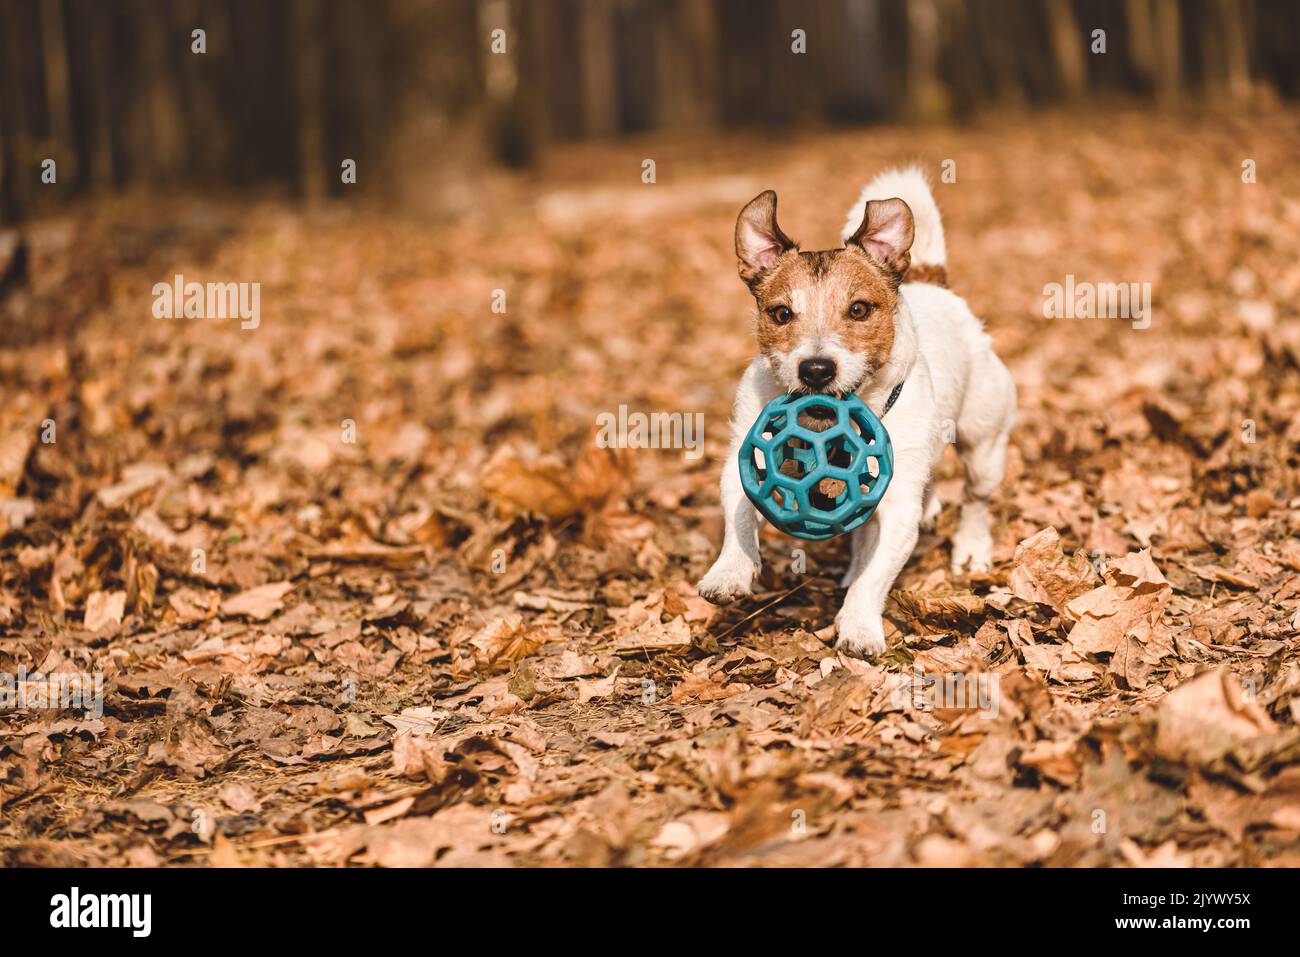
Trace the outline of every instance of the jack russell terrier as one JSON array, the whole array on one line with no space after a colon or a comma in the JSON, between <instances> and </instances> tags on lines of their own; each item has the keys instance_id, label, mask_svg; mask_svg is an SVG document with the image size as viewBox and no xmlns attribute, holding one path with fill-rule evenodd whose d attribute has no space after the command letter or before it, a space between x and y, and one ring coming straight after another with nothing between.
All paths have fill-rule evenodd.
<instances>
[{"instance_id":1,"label":"jack russell terrier","mask_svg":"<svg viewBox=\"0 0 1300 957\"><path fill-rule=\"evenodd\" d=\"M740 275L754 297L758 354L741 378L734 404L731 448L722 469L721 492L726 530L720 556L698 585L701 596L722 605L749 595L761 566L759 543L760 517L744 492L736 459L745 434L766 404L780 393L858 394L873 410L883 410L894 451L894 478L872 518L851 533L852 560L841 584L848 590L837 618L836 650L860 657L876 656L886 650L882 614L891 586L914 550L921 524L933 522L940 510L931 478L948 441L955 439L966 477L959 525L952 542L951 571L987 572L993 561L988 502L1003 478L1005 450L1016 416L1016 389L1010 373L992 350L990 339L963 299L946 289L946 246L939 211L923 172L915 167L885 172L867 185L846 222L843 248L805 253L776 224L776 192L766 190L746 205L739 216L734 236Z\"/></svg>"}]
</instances>

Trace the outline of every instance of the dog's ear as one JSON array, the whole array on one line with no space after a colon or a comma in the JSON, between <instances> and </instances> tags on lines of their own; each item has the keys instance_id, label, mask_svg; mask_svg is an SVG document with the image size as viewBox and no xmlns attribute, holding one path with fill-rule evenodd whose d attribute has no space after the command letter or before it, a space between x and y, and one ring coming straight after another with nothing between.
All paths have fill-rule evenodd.
<instances>
[{"instance_id":1,"label":"dog's ear","mask_svg":"<svg viewBox=\"0 0 1300 957\"><path fill-rule=\"evenodd\" d=\"M884 265L898 275L904 274L910 264L910 248L914 239L914 224L911 210L904 201L898 198L883 200L872 200L867 202L862 223L847 242L858 245L872 258Z\"/></svg>"},{"instance_id":2,"label":"dog's ear","mask_svg":"<svg viewBox=\"0 0 1300 957\"><path fill-rule=\"evenodd\" d=\"M740 277L750 285L767 269L771 267L782 253L796 246L780 229L776 220L777 195L773 190L767 190L757 196L744 207L738 217L735 233L735 244Z\"/></svg>"}]
</instances>

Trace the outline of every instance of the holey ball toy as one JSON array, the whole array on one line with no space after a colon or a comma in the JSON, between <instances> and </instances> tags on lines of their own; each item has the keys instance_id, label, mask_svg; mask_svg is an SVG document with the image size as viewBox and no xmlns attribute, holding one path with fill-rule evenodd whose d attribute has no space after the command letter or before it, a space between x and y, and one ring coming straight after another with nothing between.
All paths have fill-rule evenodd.
<instances>
[{"instance_id":1,"label":"holey ball toy","mask_svg":"<svg viewBox=\"0 0 1300 957\"><path fill-rule=\"evenodd\" d=\"M819 541L850 531L870 519L893 477L893 456L889 436L879 418L853 393L842 397L813 394L799 395L784 394L769 402L747 434L738 457L744 491L764 517L777 528L793 536Z\"/></svg>"}]
</instances>

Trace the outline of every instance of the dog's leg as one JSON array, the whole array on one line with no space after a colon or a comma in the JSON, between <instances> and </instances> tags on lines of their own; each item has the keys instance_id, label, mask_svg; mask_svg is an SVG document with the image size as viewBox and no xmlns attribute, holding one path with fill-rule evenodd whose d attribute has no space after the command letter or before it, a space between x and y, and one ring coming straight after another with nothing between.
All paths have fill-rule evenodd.
<instances>
[{"instance_id":1,"label":"dog's leg","mask_svg":"<svg viewBox=\"0 0 1300 957\"><path fill-rule=\"evenodd\" d=\"M721 494L725 521L724 542L718 558L698 586L699 594L715 604L727 604L752 594L753 582L762 567L758 540L759 516L743 491L736 462L740 444L733 442L722 471Z\"/></svg>"},{"instance_id":2,"label":"dog's leg","mask_svg":"<svg viewBox=\"0 0 1300 957\"><path fill-rule=\"evenodd\" d=\"M942 505L935 491L934 482L929 482L926 487L923 498L923 513L920 525L923 530L932 531L935 527L938 518L942 511Z\"/></svg>"},{"instance_id":3,"label":"dog's leg","mask_svg":"<svg viewBox=\"0 0 1300 957\"><path fill-rule=\"evenodd\" d=\"M965 482L958 529L953 536L951 570L958 575L968 563L972 573L986 572L992 567L993 542L989 527L989 499L1003 479L1007 441L1016 416L1016 396L1014 383L1005 367L992 353L986 353L979 358L957 427L958 451L965 470Z\"/></svg>"},{"instance_id":4,"label":"dog's leg","mask_svg":"<svg viewBox=\"0 0 1300 957\"><path fill-rule=\"evenodd\" d=\"M847 588L857 579L870 548L868 544L868 537L872 526L870 522L855 529L850 533L851 559L848 567L840 583L840 587Z\"/></svg>"},{"instance_id":5,"label":"dog's leg","mask_svg":"<svg viewBox=\"0 0 1300 957\"><path fill-rule=\"evenodd\" d=\"M966 475L958 528L953 536L951 569L954 574L960 574L968 562L971 573L987 572L992 566L993 542L989 525L989 499L1002 480L1006 445L1008 434L1004 432L960 451Z\"/></svg>"},{"instance_id":6,"label":"dog's leg","mask_svg":"<svg viewBox=\"0 0 1300 957\"><path fill-rule=\"evenodd\" d=\"M932 533L935 529L937 519L943 509L934 488L934 483L930 482L923 493L922 516L920 523L920 532L925 533ZM934 535L924 534L918 536L918 540L913 549L912 558L918 557L928 552L936 543Z\"/></svg>"},{"instance_id":7,"label":"dog's leg","mask_svg":"<svg viewBox=\"0 0 1300 957\"><path fill-rule=\"evenodd\" d=\"M912 465L897 461L894 481L867 527L868 531L863 543L866 556L854 581L850 583L843 607L836 619L837 633L836 650L859 657L875 656L886 650L882 614L889 591L910 556L917 541L927 474L926 463L919 461ZM899 479L910 467L922 479L909 481Z\"/></svg>"},{"instance_id":8,"label":"dog's leg","mask_svg":"<svg viewBox=\"0 0 1300 957\"><path fill-rule=\"evenodd\" d=\"M716 604L726 604L752 594L753 582L761 567L759 544L760 517L744 491L737 462L744 436L773 393L766 365L757 358L743 376L736 395L732 426L732 440L722 468L720 485L725 527L723 544L719 557L698 585L699 595Z\"/></svg>"}]
</instances>

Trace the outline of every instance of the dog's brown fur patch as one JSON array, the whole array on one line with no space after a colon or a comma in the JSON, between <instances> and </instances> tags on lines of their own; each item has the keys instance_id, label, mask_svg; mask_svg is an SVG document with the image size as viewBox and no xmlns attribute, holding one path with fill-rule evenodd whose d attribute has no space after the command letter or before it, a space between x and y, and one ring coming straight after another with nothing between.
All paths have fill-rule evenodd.
<instances>
[{"instance_id":1,"label":"dog's brown fur patch","mask_svg":"<svg viewBox=\"0 0 1300 957\"><path fill-rule=\"evenodd\" d=\"M788 352L807 336L835 337L848 348L867 355L872 368L879 368L888 360L894 343L894 317L898 304L899 277L854 246L839 249L809 252L787 250L749 286L758 306L757 340L760 351L768 355ZM849 318L849 307L859 300L873 307L871 313L864 321ZM784 326L773 321L770 311L779 306L789 307L796 316Z\"/></svg>"},{"instance_id":2,"label":"dog's brown fur patch","mask_svg":"<svg viewBox=\"0 0 1300 957\"><path fill-rule=\"evenodd\" d=\"M903 282L916 283L927 283L945 287L949 286L946 268L942 265L930 264L911 265L903 278Z\"/></svg>"}]
</instances>

